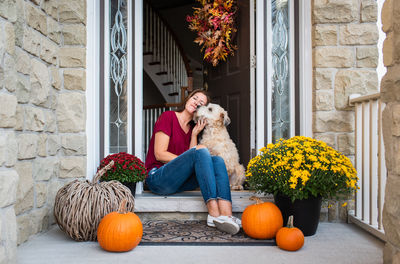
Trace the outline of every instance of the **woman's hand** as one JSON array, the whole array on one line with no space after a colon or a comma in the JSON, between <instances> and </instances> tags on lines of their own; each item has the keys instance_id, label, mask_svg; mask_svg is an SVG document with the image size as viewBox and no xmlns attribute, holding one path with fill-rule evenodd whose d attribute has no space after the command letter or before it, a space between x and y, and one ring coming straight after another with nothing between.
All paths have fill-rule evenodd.
<instances>
[{"instance_id":1,"label":"woman's hand","mask_svg":"<svg viewBox=\"0 0 400 264\"><path fill-rule=\"evenodd\" d=\"M208 122L204 119L200 119L195 126L192 131L192 138L193 136L197 137L198 135L204 128L207 123Z\"/></svg>"}]
</instances>

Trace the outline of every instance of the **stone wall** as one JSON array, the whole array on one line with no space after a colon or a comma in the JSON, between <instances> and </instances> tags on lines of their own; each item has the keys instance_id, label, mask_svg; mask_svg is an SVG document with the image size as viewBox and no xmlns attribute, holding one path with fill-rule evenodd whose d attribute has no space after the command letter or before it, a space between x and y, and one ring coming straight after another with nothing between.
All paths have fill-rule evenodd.
<instances>
[{"instance_id":1,"label":"stone wall","mask_svg":"<svg viewBox=\"0 0 400 264\"><path fill-rule=\"evenodd\" d=\"M384 59L384 63L387 68L387 73L383 78L381 84L381 100L387 104L383 114L383 129L386 163L388 174L386 186L384 207L383 212L383 224L387 240L384 250L384 263L400 263L400 191L400 157L399 153L400 147L400 50L394 47L399 47L400 39L400 2L396 0L386 0L382 10L382 18L383 30L386 34L386 38L383 49Z\"/></svg>"},{"instance_id":2,"label":"stone wall","mask_svg":"<svg viewBox=\"0 0 400 264\"><path fill-rule=\"evenodd\" d=\"M379 37L376 23L377 19L377 4L375 0L313 0L313 77L313 133L315 138L324 141L350 158L354 161L354 110L348 103L349 94L369 94L378 91L378 79L376 69L378 62L378 55L377 42ZM352 203L346 208L342 208L338 202L330 200L329 217L330 221L340 220L345 221L347 216L346 211L352 207Z\"/></svg>"},{"instance_id":3,"label":"stone wall","mask_svg":"<svg viewBox=\"0 0 400 264\"><path fill-rule=\"evenodd\" d=\"M52 211L55 195L58 189L67 182L75 178L82 178L86 176L86 136L85 132L86 108L85 88L86 79L85 72L86 58L86 0L2 0L0 4L0 175L0 263L11 263L15 261L16 245L28 240L28 237L45 229L54 221Z\"/></svg>"}]
</instances>

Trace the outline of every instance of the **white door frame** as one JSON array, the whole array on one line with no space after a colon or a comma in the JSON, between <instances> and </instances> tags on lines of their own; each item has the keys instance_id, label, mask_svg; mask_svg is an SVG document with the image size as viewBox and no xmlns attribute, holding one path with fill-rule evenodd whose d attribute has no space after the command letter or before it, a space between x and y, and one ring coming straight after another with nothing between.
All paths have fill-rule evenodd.
<instances>
[{"instance_id":1,"label":"white door frame","mask_svg":"<svg viewBox=\"0 0 400 264\"><path fill-rule=\"evenodd\" d=\"M99 127L99 93L99 81L101 77L99 66L100 30L100 2L93 0L87 0L87 48L86 72L86 109L87 117L86 124L87 146L87 179L92 178L99 163L99 140L100 136ZM300 68L303 72L300 76L300 131L301 135L312 137L312 53L311 34L312 30L311 17L311 0L299 0L300 24L299 28L300 44ZM270 80L270 77L265 78L264 55L264 45L267 43L267 53L269 48L268 43L264 42L264 31L269 23L265 23L264 12L264 0L255 0L257 5L256 16L256 30L257 40L255 44L256 54L256 68L255 91L251 90L252 96L252 101L256 106L251 118L255 120L255 129L254 134L256 151L270 141L271 129L264 130L266 119L271 121L270 111L264 112L265 98L265 79ZM134 132L134 154L143 160L141 147L143 139L142 128L142 121L143 94L142 90L143 82L142 76L143 64L143 48L141 44L143 36L142 22L143 16L143 0L134 0L134 7L135 13L134 18L135 32L134 39L128 40L135 45L134 55L135 61L135 69L130 79L134 88L134 101L135 117L135 125L130 133Z\"/></svg>"}]
</instances>

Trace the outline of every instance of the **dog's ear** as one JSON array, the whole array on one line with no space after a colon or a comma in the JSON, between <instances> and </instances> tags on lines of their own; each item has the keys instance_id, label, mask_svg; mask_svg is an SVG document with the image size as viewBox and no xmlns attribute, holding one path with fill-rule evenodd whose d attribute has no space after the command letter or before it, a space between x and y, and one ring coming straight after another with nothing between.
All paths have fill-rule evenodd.
<instances>
[{"instance_id":1,"label":"dog's ear","mask_svg":"<svg viewBox=\"0 0 400 264\"><path fill-rule=\"evenodd\" d=\"M227 126L231 123L231 121L229 117L228 116L228 115L226 111L224 111L220 114L221 120L222 120L224 125Z\"/></svg>"}]
</instances>

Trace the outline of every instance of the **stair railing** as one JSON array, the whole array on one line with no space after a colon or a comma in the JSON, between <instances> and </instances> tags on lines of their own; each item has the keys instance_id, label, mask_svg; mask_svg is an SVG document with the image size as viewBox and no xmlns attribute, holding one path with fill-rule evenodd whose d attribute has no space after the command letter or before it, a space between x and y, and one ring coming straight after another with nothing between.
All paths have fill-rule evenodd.
<instances>
[{"instance_id":1,"label":"stair railing","mask_svg":"<svg viewBox=\"0 0 400 264\"><path fill-rule=\"evenodd\" d=\"M381 239L385 241L385 234L382 223L382 219L387 171L385 161L385 152L383 143L382 124L382 114L384 106L380 99L380 93L363 96L355 95L350 100L350 104L355 105L355 165L359 179L358 184L360 188L355 194L355 208L354 212L349 212L349 220L353 222Z\"/></svg>"},{"instance_id":2,"label":"stair railing","mask_svg":"<svg viewBox=\"0 0 400 264\"><path fill-rule=\"evenodd\" d=\"M169 96L180 96L180 87L187 87L190 92L193 88L193 82L192 71L190 67L188 59L184 52L182 47L173 31L162 17L149 3L145 3L144 16L144 54L151 55L154 66L155 65L160 64L160 75L166 75L169 81L162 84L165 86L169 86Z\"/></svg>"}]
</instances>

